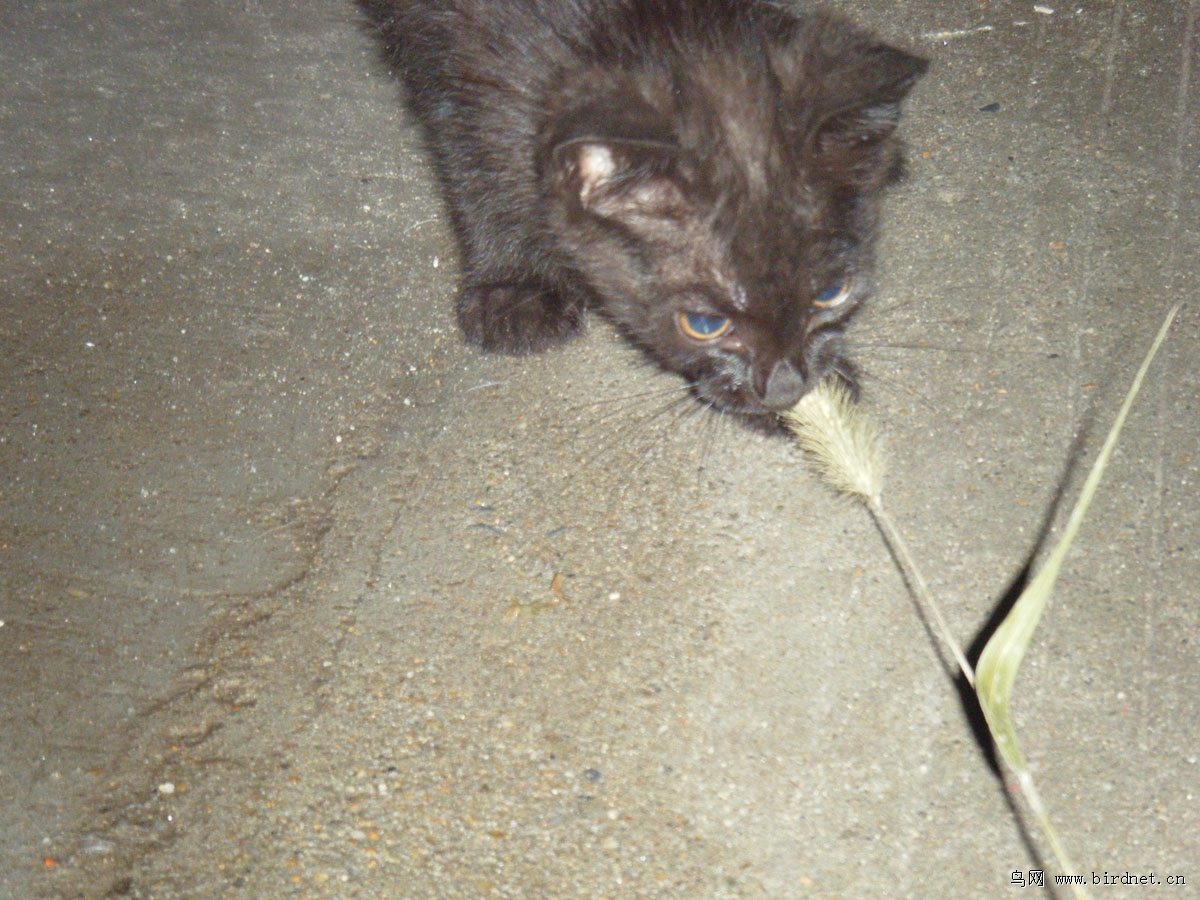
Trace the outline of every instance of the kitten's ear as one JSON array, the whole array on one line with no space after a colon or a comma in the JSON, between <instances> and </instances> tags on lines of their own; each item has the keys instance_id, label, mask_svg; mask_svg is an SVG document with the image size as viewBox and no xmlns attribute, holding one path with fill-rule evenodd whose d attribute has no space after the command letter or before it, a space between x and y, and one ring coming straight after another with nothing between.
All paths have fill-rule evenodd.
<instances>
[{"instance_id":1,"label":"kitten's ear","mask_svg":"<svg viewBox=\"0 0 1200 900\"><path fill-rule=\"evenodd\" d=\"M668 217L680 213L684 196L676 179L675 150L672 146L611 139L578 139L559 144L552 154L554 170L552 178L558 190L568 201L597 216L622 220Z\"/></svg>"},{"instance_id":2,"label":"kitten's ear","mask_svg":"<svg viewBox=\"0 0 1200 900\"><path fill-rule=\"evenodd\" d=\"M637 91L607 88L597 95L577 99L569 110L552 119L544 133L540 164L542 178L569 203L600 217L625 220L669 216L678 211L683 200L678 171L678 150L668 117L651 107Z\"/></svg>"},{"instance_id":3,"label":"kitten's ear","mask_svg":"<svg viewBox=\"0 0 1200 900\"><path fill-rule=\"evenodd\" d=\"M872 150L895 130L900 118L900 104L929 66L927 60L886 45L876 45L863 51L856 62L846 69L831 76L824 103L829 112L818 124L813 138L815 146L822 152L839 151L860 155Z\"/></svg>"}]
</instances>

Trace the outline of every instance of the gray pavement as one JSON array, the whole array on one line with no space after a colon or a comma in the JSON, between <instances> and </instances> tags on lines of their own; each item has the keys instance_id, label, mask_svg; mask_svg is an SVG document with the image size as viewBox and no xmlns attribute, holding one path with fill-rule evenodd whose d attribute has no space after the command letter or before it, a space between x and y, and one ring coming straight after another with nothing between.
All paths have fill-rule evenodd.
<instances>
[{"instance_id":1,"label":"gray pavement","mask_svg":"<svg viewBox=\"0 0 1200 900\"><path fill-rule=\"evenodd\" d=\"M582 341L540 358L489 358L466 349L453 328L454 248L413 131L346 3L60 1L7 4L0 11L0 750L0 898L966 898L1056 894L1012 883L1013 872L1055 868L988 761L878 534L862 510L830 495L792 447L675 400L679 383L650 369L599 320ZM1082 871L1155 878L1158 884L1098 884L1092 897L1200 897L1200 322L1194 296L1200 261L1200 2L944 3L835 4L934 63L907 110L911 176L888 200L878 298L856 332L869 409L891 448L887 498L963 640L973 640L1071 502L1141 356L1170 305L1187 304L1151 374L1017 683L1017 722L1044 795Z\"/></svg>"}]
</instances>

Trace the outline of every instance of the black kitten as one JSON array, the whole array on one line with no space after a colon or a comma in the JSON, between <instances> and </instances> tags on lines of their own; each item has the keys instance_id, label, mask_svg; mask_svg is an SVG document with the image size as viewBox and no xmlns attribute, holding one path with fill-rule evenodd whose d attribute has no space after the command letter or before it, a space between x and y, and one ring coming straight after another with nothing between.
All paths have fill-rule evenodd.
<instances>
[{"instance_id":1,"label":"black kitten","mask_svg":"<svg viewBox=\"0 0 1200 900\"><path fill-rule=\"evenodd\" d=\"M900 102L926 67L926 61L885 45L829 14L801 14L770 0L358 0L384 41L388 64L403 78L413 110L425 130L461 247L463 285L456 309L467 339L487 349L521 353L543 349L583 330L585 307L598 308L664 367L683 375L699 398L721 409L767 415L792 406L809 387L832 371L853 382L851 366L842 357L841 330L869 291L878 195L902 165L896 131Z\"/></svg>"}]
</instances>

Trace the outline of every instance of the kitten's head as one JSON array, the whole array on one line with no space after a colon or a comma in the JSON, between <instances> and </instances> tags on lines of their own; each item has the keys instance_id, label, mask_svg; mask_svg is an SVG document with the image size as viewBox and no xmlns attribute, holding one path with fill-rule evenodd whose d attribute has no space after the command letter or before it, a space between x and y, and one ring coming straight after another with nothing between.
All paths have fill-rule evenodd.
<instances>
[{"instance_id":1,"label":"kitten's head","mask_svg":"<svg viewBox=\"0 0 1200 900\"><path fill-rule=\"evenodd\" d=\"M575 71L564 82L542 130L539 164L558 238L603 302L603 309L627 335L667 368L684 376L698 397L720 409L769 416L793 405L806 390L832 371L853 382L851 364L843 357L842 330L870 290L877 198L902 165L896 128L901 100L926 67L924 60L880 44L837 20L820 18L794 24L784 35L741 35L737 45L678 42L673 58L656 55Z\"/></svg>"}]
</instances>

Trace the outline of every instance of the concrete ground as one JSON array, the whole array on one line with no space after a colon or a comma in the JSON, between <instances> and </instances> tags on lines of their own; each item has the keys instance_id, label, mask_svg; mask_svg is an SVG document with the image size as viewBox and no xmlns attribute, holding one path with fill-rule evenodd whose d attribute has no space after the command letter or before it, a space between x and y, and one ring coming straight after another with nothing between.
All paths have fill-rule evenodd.
<instances>
[{"instance_id":1,"label":"concrete ground","mask_svg":"<svg viewBox=\"0 0 1200 900\"><path fill-rule=\"evenodd\" d=\"M451 322L455 252L414 133L346 3L27 1L0 8L0 784L0 898L770 898L1051 896L1012 878L1055 868L1006 781L995 776L885 548L864 510L830 495L792 446L673 401L679 383L648 368L600 322L568 349L531 359L486 358L464 348ZM973 641L1037 550L1044 525L1060 526L1144 350L1171 304L1187 303L1149 378L1017 683L1017 727L1064 840L1088 880L1152 875L1155 882L1098 884L1092 897L1200 897L1200 311L1200 3L858 2L837 5L934 62L907 110L912 176L888 200L879 296L856 332L869 409L891 448L887 497L960 637Z\"/></svg>"}]
</instances>

